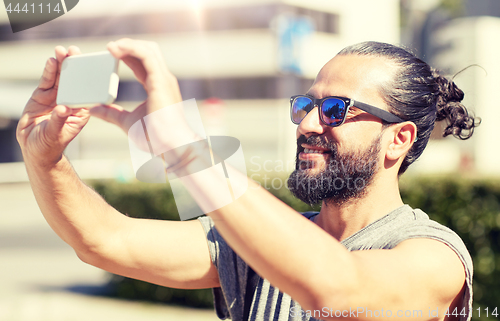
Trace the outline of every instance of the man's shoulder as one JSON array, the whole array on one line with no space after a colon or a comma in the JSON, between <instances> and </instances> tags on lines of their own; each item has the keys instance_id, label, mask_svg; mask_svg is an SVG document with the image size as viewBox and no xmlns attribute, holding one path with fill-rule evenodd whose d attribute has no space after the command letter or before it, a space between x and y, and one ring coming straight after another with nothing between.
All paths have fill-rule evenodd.
<instances>
[{"instance_id":1,"label":"man's shoulder","mask_svg":"<svg viewBox=\"0 0 500 321\"><path fill-rule=\"evenodd\" d=\"M341 242L350 250L383 249L389 249L393 248L403 241L408 239L417 238L426 238L437 239L452 243L462 243L460 237L449 228L429 218L427 214L419 209L413 209L408 205L404 205L373 222Z\"/></svg>"}]
</instances>

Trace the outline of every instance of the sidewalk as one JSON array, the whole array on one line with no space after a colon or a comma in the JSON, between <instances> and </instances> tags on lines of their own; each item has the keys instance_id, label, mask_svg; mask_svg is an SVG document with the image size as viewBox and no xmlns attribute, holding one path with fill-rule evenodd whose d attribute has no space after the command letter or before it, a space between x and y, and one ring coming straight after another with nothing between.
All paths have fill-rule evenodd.
<instances>
[{"instance_id":1,"label":"sidewalk","mask_svg":"<svg viewBox=\"0 0 500 321\"><path fill-rule=\"evenodd\" d=\"M79 260L72 249L57 237L45 221L37 205L28 183L0 184L0 321L105 321L114 320L129 321L184 320L193 321L218 320L214 311L191 309L165 305L112 299L97 295L107 281L107 274L101 270L85 264Z\"/></svg>"}]
</instances>

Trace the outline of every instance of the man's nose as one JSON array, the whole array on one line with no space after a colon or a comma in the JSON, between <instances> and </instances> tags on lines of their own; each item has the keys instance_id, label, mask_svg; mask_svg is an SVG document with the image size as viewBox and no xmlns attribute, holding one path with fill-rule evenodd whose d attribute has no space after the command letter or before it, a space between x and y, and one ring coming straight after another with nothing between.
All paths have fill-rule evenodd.
<instances>
[{"instance_id":1,"label":"man's nose","mask_svg":"<svg viewBox=\"0 0 500 321\"><path fill-rule=\"evenodd\" d=\"M324 133L325 129L325 125L321 121L319 115L319 110L316 105L305 117L300 123L298 127L298 132L302 135L309 137L313 135L320 135Z\"/></svg>"}]
</instances>

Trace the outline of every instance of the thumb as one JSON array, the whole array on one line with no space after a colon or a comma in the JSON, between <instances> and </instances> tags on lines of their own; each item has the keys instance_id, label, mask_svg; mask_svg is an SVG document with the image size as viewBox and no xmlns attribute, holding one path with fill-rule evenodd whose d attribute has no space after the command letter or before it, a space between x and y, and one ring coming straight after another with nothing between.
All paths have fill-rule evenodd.
<instances>
[{"instance_id":1,"label":"thumb","mask_svg":"<svg viewBox=\"0 0 500 321\"><path fill-rule=\"evenodd\" d=\"M57 105L53 110L49 121L47 127L47 132L49 136L54 137L58 137L67 119L72 113L71 108L61 105Z\"/></svg>"}]
</instances>

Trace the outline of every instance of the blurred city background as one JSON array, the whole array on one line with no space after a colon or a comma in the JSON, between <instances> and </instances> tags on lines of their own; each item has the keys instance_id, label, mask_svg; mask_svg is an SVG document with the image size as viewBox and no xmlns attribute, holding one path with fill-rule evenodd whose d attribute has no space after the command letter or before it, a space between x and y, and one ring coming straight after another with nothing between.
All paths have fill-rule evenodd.
<instances>
[{"instance_id":1,"label":"blurred city background","mask_svg":"<svg viewBox=\"0 0 500 321\"><path fill-rule=\"evenodd\" d=\"M441 138L442 127L438 126L424 154L408 171L408 176L443 174L477 177L500 178L498 136L494 122L500 120L496 93L500 88L500 61L498 57L500 46L500 0L183 0L81 0L75 8L60 18L28 30L12 33L6 11L0 8L0 273L0 320L76 320L118 318L125 320L216 320L213 312L94 298L84 293L98 293L107 280L107 275L80 262L72 250L55 236L41 216L31 191L15 135L16 126L23 109L39 79L45 63L56 45L77 45L85 53L105 50L107 42L125 37L155 41L160 45L169 69L177 76L184 99L196 98L208 135L229 135L241 140L249 175L259 179L267 172L284 174L293 170L295 153L295 127L289 119L288 99L292 95L305 93L322 66L345 46L367 40L382 41L405 46L450 77L469 66L473 66L458 74L454 80L465 93L465 105L483 121L471 140L460 141L452 137ZM81 178L86 180L107 179L125 183L134 181L126 135L116 127L97 119L93 119L65 151ZM147 96L126 65L121 64L119 69L120 81L117 103L131 110Z\"/></svg>"}]
</instances>

